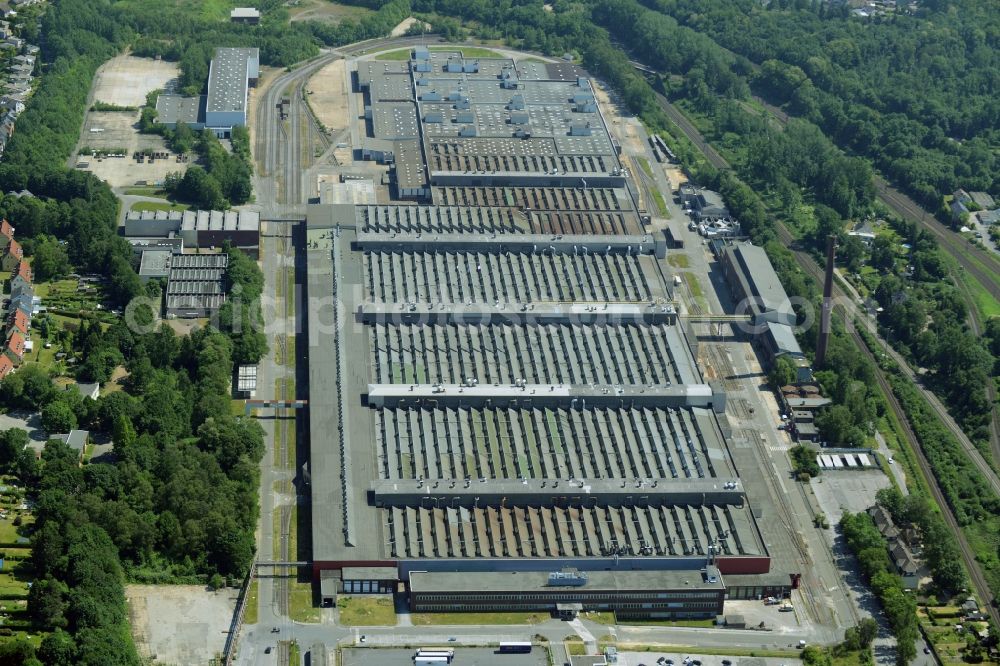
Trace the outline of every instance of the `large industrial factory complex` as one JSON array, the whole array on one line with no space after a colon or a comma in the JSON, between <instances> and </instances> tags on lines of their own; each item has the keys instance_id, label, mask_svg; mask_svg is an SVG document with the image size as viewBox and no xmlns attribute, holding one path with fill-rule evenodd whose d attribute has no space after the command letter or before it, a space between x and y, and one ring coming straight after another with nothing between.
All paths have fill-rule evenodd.
<instances>
[{"instance_id":1,"label":"large industrial factory complex","mask_svg":"<svg viewBox=\"0 0 1000 666\"><path fill-rule=\"evenodd\" d=\"M727 400L725 383L708 380L697 364L690 327L676 309L664 234L653 229L640 207L587 77L572 64L464 57L417 47L408 61L360 61L353 82L369 131L360 150L365 158L387 164L394 204L312 204L307 215L310 463L314 576L327 605L344 593L404 591L413 611L538 610L570 615L582 610L612 610L624 618L716 617L726 600L788 595L799 579L792 559L775 553L764 529L776 511L760 479L741 479L742 462L751 453L735 449L723 416ZM788 345L784 305L765 302L752 316L772 329L773 345ZM726 269L753 271L752 254L738 249Z\"/></svg>"}]
</instances>

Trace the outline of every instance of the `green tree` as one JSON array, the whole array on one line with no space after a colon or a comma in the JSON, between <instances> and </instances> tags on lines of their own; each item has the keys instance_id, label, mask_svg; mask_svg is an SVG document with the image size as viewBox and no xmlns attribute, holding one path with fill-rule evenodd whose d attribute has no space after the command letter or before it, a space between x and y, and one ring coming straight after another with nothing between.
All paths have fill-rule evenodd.
<instances>
[{"instance_id":1,"label":"green tree","mask_svg":"<svg viewBox=\"0 0 1000 666\"><path fill-rule=\"evenodd\" d=\"M28 433L24 430L20 428L13 428L0 432L0 470L9 470L16 462L21 453L29 443Z\"/></svg>"},{"instance_id":2,"label":"green tree","mask_svg":"<svg viewBox=\"0 0 1000 666\"><path fill-rule=\"evenodd\" d=\"M38 650L38 656L46 666L73 666L77 663L76 652L76 645L72 635L64 631L59 629L46 635L42 640Z\"/></svg>"},{"instance_id":3,"label":"green tree","mask_svg":"<svg viewBox=\"0 0 1000 666\"><path fill-rule=\"evenodd\" d=\"M771 370L768 376L770 385L775 388L779 388L796 382L798 370L793 360L785 354L777 357Z\"/></svg>"},{"instance_id":4,"label":"green tree","mask_svg":"<svg viewBox=\"0 0 1000 666\"><path fill-rule=\"evenodd\" d=\"M66 401L62 400L55 400L42 409L41 418L42 427L48 433L52 434L61 433L65 433L77 427L77 422L76 417L72 409Z\"/></svg>"},{"instance_id":5,"label":"green tree","mask_svg":"<svg viewBox=\"0 0 1000 666\"><path fill-rule=\"evenodd\" d=\"M65 628L68 623L66 614L69 607L68 598L69 590L65 583L57 580L48 574L44 579L36 580L29 591L28 602L28 610L35 621L40 625L47 628Z\"/></svg>"},{"instance_id":6,"label":"green tree","mask_svg":"<svg viewBox=\"0 0 1000 666\"><path fill-rule=\"evenodd\" d=\"M33 248L32 271L36 281L43 282L61 277L70 272L71 266L66 249L51 235L42 235L34 239Z\"/></svg>"}]
</instances>

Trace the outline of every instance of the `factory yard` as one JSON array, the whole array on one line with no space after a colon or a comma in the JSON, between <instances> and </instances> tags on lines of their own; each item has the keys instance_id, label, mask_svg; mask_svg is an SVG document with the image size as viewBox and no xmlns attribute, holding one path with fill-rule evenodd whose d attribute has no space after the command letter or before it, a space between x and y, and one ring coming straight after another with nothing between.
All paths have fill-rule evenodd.
<instances>
[{"instance_id":1,"label":"factory yard","mask_svg":"<svg viewBox=\"0 0 1000 666\"><path fill-rule=\"evenodd\" d=\"M827 515L828 522L832 525L839 521L844 512L856 513L866 510L876 504L876 491L891 486L889 478L879 469L853 470L833 470L823 473L811 481L811 486L819 504Z\"/></svg>"},{"instance_id":2,"label":"factory yard","mask_svg":"<svg viewBox=\"0 0 1000 666\"><path fill-rule=\"evenodd\" d=\"M202 586L186 586L128 585L126 591L133 634L141 655L159 663L172 664L206 664L223 650L238 591L229 587L216 592L209 591Z\"/></svg>"},{"instance_id":3,"label":"factory yard","mask_svg":"<svg viewBox=\"0 0 1000 666\"><path fill-rule=\"evenodd\" d=\"M124 55L113 58L105 63L96 74L92 87L94 101L119 106L141 107L145 102L146 94L152 90L174 88L179 74L178 63Z\"/></svg>"},{"instance_id":4,"label":"factory yard","mask_svg":"<svg viewBox=\"0 0 1000 666\"><path fill-rule=\"evenodd\" d=\"M91 107L98 102L124 107L135 107L134 111L87 111L76 150L68 166L90 171L113 187L133 186L140 181L154 183L162 180L171 172L186 170L186 163L178 162L175 157L138 163L132 155L142 151L169 152L162 138L156 135L140 134L138 129L139 109L145 102L146 95L153 90L174 88L178 73L177 64L129 56L119 56L105 63L97 73L91 91ZM88 153L93 152L120 155L120 157L98 157Z\"/></svg>"},{"instance_id":5,"label":"factory yard","mask_svg":"<svg viewBox=\"0 0 1000 666\"><path fill-rule=\"evenodd\" d=\"M336 132L348 126L348 100L349 86L345 60L339 59L318 70L316 74L308 81L307 89L309 93L309 104L319 122L330 132Z\"/></svg>"}]
</instances>

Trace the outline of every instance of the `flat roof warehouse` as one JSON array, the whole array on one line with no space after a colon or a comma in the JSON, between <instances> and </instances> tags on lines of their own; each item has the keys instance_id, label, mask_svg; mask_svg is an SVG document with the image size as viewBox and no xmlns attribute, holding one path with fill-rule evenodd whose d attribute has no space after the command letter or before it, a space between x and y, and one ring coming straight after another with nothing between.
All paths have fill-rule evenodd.
<instances>
[{"instance_id":1,"label":"flat roof warehouse","mask_svg":"<svg viewBox=\"0 0 1000 666\"><path fill-rule=\"evenodd\" d=\"M562 599L640 616L709 617L720 613L727 574L786 589L791 579L769 574L772 563L716 414L725 408L725 393L702 377L676 313L661 260L666 250L662 237L643 227L589 81L575 68L501 59L464 59L456 53L418 51L409 62L360 62L357 79L370 122L368 138L394 146L395 197L417 198L422 205L311 205L306 232L332 239L332 250L310 245L308 297L337 294L345 324L330 331L329 312L310 312L310 407L314 574L359 567L392 567L409 588L411 608L470 609L483 602L500 609L512 593L546 587L547 573L567 568L589 573L588 582L573 593L549 589L531 602L551 610ZM642 582L670 598L628 610L619 593ZM476 580L497 582L496 598L484 599Z\"/></svg>"}]
</instances>

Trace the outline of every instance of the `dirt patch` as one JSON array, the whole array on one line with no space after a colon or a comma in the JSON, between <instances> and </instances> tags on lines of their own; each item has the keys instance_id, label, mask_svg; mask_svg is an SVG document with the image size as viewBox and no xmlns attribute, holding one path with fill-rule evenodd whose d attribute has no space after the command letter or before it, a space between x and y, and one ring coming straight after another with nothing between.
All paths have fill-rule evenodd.
<instances>
[{"instance_id":1,"label":"dirt patch","mask_svg":"<svg viewBox=\"0 0 1000 666\"><path fill-rule=\"evenodd\" d=\"M130 623L138 649L143 656L164 663L189 664L205 664L222 652L238 594L238 590L225 589L217 592L211 592L200 586L170 586L130 585L125 588L130 610Z\"/></svg>"},{"instance_id":2,"label":"dirt patch","mask_svg":"<svg viewBox=\"0 0 1000 666\"><path fill-rule=\"evenodd\" d=\"M664 168L667 177L673 190L679 189L680 185L685 183L689 180L680 167L673 166L669 166Z\"/></svg>"},{"instance_id":3,"label":"dirt patch","mask_svg":"<svg viewBox=\"0 0 1000 666\"><path fill-rule=\"evenodd\" d=\"M605 87L599 82L592 80L596 98L601 108L610 133L619 141L625 151L634 154L645 154L645 149L637 131L641 122L621 106L620 98L611 95Z\"/></svg>"},{"instance_id":4,"label":"dirt patch","mask_svg":"<svg viewBox=\"0 0 1000 666\"><path fill-rule=\"evenodd\" d=\"M308 81L307 89L310 93L309 98L309 104L313 112L321 124L331 132L336 132L348 126L348 97L350 93L345 60L339 59L318 70Z\"/></svg>"},{"instance_id":5,"label":"dirt patch","mask_svg":"<svg viewBox=\"0 0 1000 666\"><path fill-rule=\"evenodd\" d=\"M420 23L415 17L409 17L396 26L391 32L391 37L400 37L405 35L411 26ZM424 30L430 30L430 25L424 22Z\"/></svg>"},{"instance_id":6,"label":"dirt patch","mask_svg":"<svg viewBox=\"0 0 1000 666\"><path fill-rule=\"evenodd\" d=\"M356 21L374 12L372 10L362 7L341 4L324 0L292 0L286 4L289 9L291 22L309 20L337 24L348 19Z\"/></svg>"},{"instance_id":7,"label":"dirt patch","mask_svg":"<svg viewBox=\"0 0 1000 666\"><path fill-rule=\"evenodd\" d=\"M93 100L120 106L133 106L138 107L144 105L146 94L155 89L175 89L180 67L176 63L124 55L111 59L99 68L95 76L93 89Z\"/></svg>"}]
</instances>

